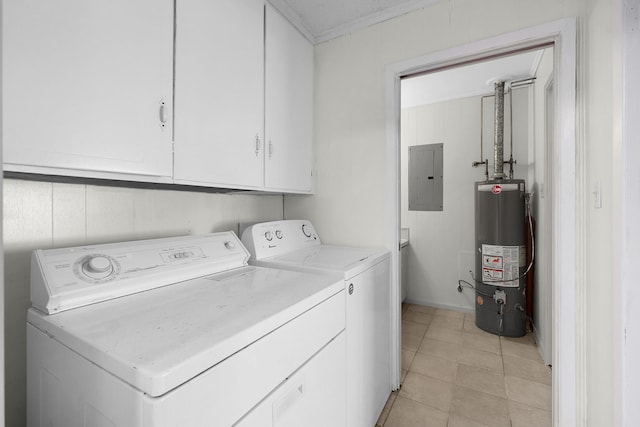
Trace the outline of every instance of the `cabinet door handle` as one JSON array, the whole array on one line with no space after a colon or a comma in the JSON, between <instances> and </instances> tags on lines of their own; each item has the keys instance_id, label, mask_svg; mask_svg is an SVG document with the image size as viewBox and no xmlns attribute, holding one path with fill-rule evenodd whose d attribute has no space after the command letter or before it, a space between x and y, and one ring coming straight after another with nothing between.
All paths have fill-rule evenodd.
<instances>
[{"instance_id":1,"label":"cabinet door handle","mask_svg":"<svg viewBox=\"0 0 640 427\"><path fill-rule=\"evenodd\" d=\"M256 157L259 155L261 147L261 144L259 134L256 134L255 143L255 151Z\"/></svg>"},{"instance_id":2,"label":"cabinet door handle","mask_svg":"<svg viewBox=\"0 0 640 427\"><path fill-rule=\"evenodd\" d=\"M269 156L270 160L272 158L273 150L273 145L271 139L269 141Z\"/></svg>"},{"instance_id":3,"label":"cabinet door handle","mask_svg":"<svg viewBox=\"0 0 640 427\"><path fill-rule=\"evenodd\" d=\"M300 378L289 390L272 405L272 410L274 426L279 425L281 420L286 417L287 413L293 409L301 398L305 397L305 391L306 387L304 383L304 378Z\"/></svg>"},{"instance_id":4,"label":"cabinet door handle","mask_svg":"<svg viewBox=\"0 0 640 427\"><path fill-rule=\"evenodd\" d=\"M161 99L160 102L159 113L160 127L164 129L168 120L168 109L163 99Z\"/></svg>"}]
</instances>

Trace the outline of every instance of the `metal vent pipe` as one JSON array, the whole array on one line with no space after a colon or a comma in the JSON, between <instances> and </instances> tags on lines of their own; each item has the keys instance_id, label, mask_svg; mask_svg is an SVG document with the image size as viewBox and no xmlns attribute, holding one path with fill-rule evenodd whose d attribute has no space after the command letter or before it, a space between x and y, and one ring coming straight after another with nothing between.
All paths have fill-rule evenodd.
<instances>
[{"instance_id":1,"label":"metal vent pipe","mask_svg":"<svg viewBox=\"0 0 640 427\"><path fill-rule=\"evenodd\" d=\"M494 179L502 179L506 178L506 174L504 172L504 91L505 81L498 81L494 83L495 93L494 124Z\"/></svg>"}]
</instances>

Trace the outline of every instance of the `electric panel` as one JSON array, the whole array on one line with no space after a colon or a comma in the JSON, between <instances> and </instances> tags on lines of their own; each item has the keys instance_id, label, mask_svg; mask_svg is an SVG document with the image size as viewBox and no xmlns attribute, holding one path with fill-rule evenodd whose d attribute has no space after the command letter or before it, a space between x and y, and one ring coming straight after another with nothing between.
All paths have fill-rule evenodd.
<instances>
[{"instance_id":1,"label":"electric panel","mask_svg":"<svg viewBox=\"0 0 640 427\"><path fill-rule=\"evenodd\" d=\"M430 144L413 146L409 147L409 172L408 180L409 210L420 211L443 211L443 143L439 144Z\"/></svg>"}]
</instances>

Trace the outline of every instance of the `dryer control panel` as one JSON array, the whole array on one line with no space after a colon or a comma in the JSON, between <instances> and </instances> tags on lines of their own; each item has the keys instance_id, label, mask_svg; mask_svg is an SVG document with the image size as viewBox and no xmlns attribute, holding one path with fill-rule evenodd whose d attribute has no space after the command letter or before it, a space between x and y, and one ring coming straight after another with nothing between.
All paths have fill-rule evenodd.
<instances>
[{"instance_id":1,"label":"dryer control panel","mask_svg":"<svg viewBox=\"0 0 640 427\"><path fill-rule=\"evenodd\" d=\"M49 314L180 282L248 265L249 253L232 231L195 236L186 236L87 246L33 251L31 265L31 301L34 307Z\"/></svg>"},{"instance_id":2,"label":"dryer control panel","mask_svg":"<svg viewBox=\"0 0 640 427\"><path fill-rule=\"evenodd\" d=\"M254 259L259 260L292 252L304 248L321 245L320 240L311 222L307 220L284 220L282 221L277 221L255 224L246 228L242 234L242 241L250 252Z\"/></svg>"}]
</instances>

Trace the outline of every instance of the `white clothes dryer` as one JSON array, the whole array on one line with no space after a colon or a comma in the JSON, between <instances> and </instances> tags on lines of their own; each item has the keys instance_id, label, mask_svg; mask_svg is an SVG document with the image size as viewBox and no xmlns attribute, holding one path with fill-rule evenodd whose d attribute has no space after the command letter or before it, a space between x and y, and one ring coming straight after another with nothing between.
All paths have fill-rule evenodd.
<instances>
[{"instance_id":1,"label":"white clothes dryer","mask_svg":"<svg viewBox=\"0 0 640 427\"><path fill-rule=\"evenodd\" d=\"M335 274L302 273L247 265L249 254L233 232L69 248L34 251L32 258L31 294L33 307L28 312L27 335L28 427L118 426L122 427L277 426L345 426L345 317L344 284Z\"/></svg>"},{"instance_id":2,"label":"white clothes dryer","mask_svg":"<svg viewBox=\"0 0 640 427\"><path fill-rule=\"evenodd\" d=\"M352 427L369 427L374 426L392 390L390 353L391 349L390 284L390 254L387 250L322 244L312 224L305 220L284 220L257 224L247 227L242 234L242 240L252 255L250 263L254 265L301 271L337 273L344 279L346 304L347 378L347 426Z\"/></svg>"}]
</instances>

